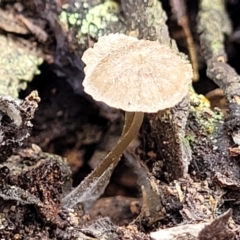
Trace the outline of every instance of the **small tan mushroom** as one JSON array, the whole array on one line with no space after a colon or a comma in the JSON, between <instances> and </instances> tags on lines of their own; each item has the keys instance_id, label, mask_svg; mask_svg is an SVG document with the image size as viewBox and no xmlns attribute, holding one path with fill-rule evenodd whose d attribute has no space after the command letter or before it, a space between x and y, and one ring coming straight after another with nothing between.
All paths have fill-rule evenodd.
<instances>
[{"instance_id":1,"label":"small tan mushroom","mask_svg":"<svg viewBox=\"0 0 240 240\"><path fill-rule=\"evenodd\" d=\"M171 48L156 41L141 40L122 34L109 34L111 35L101 37L94 47L86 50L82 58L86 65L85 72L85 78L83 84L85 92L92 96L95 100L104 102L110 106L132 112L156 112L160 110L172 107L181 101L188 91L188 84L190 84L192 76L192 68L190 64L173 50Z\"/></svg>"},{"instance_id":2,"label":"small tan mushroom","mask_svg":"<svg viewBox=\"0 0 240 240\"><path fill-rule=\"evenodd\" d=\"M125 124L122 136L116 146L105 158L100 164L101 165L92 172L92 177L99 177L112 163L116 164L124 150L139 131L144 117L144 112L150 113L172 107L181 101L188 94L188 87L191 81L193 75L191 65L176 52L166 45L161 45L158 41L139 40L136 38L122 34L110 34L107 36L100 37L96 44L85 52L82 58L86 65L85 70L85 77L83 84L85 92L92 96L95 100L104 102L110 106L121 109L126 111L125 118Z\"/></svg>"}]
</instances>

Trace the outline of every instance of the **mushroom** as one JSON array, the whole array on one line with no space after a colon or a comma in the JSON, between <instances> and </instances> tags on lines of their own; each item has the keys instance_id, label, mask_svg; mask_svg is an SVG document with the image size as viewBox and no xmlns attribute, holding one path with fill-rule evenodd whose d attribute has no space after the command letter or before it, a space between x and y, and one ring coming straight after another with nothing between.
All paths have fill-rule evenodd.
<instances>
[{"instance_id":1,"label":"mushroom","mask_svg":"<svg viewBox=\"0 0 240 240\"><path fill-rule=\"evenodd\" d=\"M118 33L100 37L94 48L87 49L81 58L86 65L85 70L85 77L83 84L85 92L92 96L97 101L101 101L112 107L119 108L125 111L125 123L121 138L115 147L92 173L92 177L99 177L112 163L116 164L125 149L137 134L142 124L144 113L152 113L172 107L181 101L188 94L188 87L191 81L193 75L190 63L167 45L162 45L158 41L138 40L137 38Z\"/></svg>"}]
</instances>

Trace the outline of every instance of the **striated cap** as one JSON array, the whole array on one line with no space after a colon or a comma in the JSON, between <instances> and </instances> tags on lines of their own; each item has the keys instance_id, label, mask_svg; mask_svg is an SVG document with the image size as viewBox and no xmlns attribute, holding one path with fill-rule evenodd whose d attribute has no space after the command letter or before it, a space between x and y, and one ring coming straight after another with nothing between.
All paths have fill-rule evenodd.
<instances>
[{"instance_id":1,"label":"striated cap","mask_svg":"<svg viewBox=\"0 0 240 240\"><path fill-rule=\"evenodd\" d=\"M192 68L189 62L181 57L178 53L165 45L161 45L158 41L139 40L133 37L118 33L116 34L111 34L99 38L98 42L93 47L85 51L82 58L86 65L85 70L85 78L83 82L84 90L96 100L101 101L112 107L119 108L131 112L155 112L172 107L181 101L188 94L188 87L191 82L192 76Z\"/></svg>"}]
</instances>

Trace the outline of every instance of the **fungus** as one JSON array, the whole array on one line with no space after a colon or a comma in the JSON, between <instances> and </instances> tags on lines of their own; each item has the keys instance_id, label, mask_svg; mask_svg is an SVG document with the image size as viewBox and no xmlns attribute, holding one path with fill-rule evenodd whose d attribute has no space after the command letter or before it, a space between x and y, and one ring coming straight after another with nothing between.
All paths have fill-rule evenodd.
<instances>
[{"instance_id":1,"label":"fungus","mask_svg":"<svg viewBox=\"0 0 240 240\"><path fill-rule=\"evenodd\" d=\"M93 48L89 48L83 55L82 59L86 65L85 70L85 77L83 84L85 92L92 96L97 101L101 101L112 107L119 108L125 111L125 124L119 141L112 151L104 158L96 169L77 187L79 191L86 186L91 185L96 179L100 178L107 169L111 166L116 166L123 152L137 134L142 124L144 112L152 113L172 107L181 101L188 94L188 86L191 82L192 74L192 68L188 61L180 56L179 54L166 45L161 45L158 41L139 40L136 38L117 33L101 37ZM72 194L63 201L71 205Z\"/></svg>"},{"instance_id":2,"label":"fungus","mask_svg":"<svg viewBox=\"0 0 240 240\"><path fill-rule=\"evenodd\" d=\"M124 150L139 131L143 120L144 112L152 113L172 107L181 101L188 94L188 86L191 82L192 76L192 68L188 61L182 57L175 51L166 45L162 45L157 41L139 40L133 37L118 33L100 37L98 41L93 48L89 48L83 55L82 59L86 65L85 70L85 77L83 84L85 92L92 96L97 101L101 101L112 107L121 109L126 111L125 118L125 124L122 136L116 146L111 153L106 156L102 163L105 169L112 163L118 160ZM102 174L103 168L97 174Z\"/></svg>"}]
</instances>

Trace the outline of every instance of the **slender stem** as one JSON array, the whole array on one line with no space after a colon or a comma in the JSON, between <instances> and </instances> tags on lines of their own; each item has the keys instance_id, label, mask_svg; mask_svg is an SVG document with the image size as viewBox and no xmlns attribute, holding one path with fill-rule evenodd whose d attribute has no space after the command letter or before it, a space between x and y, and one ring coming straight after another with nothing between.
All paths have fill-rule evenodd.
<instances>
[{"instance_id":1,"label":"slender stem","mask_svg":"<svg viewBox=\"0 0 240 240\"><path fill-rule=\"evenodd\" d=\"M106 156L93 172L86 177L81 183L62 200L63 205L68 207L72 207L78 203L81 196L87 191L91 191L91 185L97 184L99 180L107 170L109 170L110 166L113 164L112 170L117 165L123 152L129 144L134 138L137 134L141 126L143 121L144 113L134 113L126 112L125 118L125 122L122 134L117 144L113 150L108 154ZM105 187L104 183L102 187L106 188ZM109 181L109 179L103 181ZM99 189L98 192L102 192Z\"/></svg>"},{"instance_id":2,"label":"slender stem","mask_svg":"<svg viewBox=\"0 0 240 240\"><path fill-rule=\"evenodd\" d=\"M121 137L119 141L113 150L109 153L106 156L99 165L89 176L90 179L96 178L102 175L105 170L112 164L117 165L118 162L123 152L134 138L137 134L141 126L143 121L144 113L140 112L136 112L133 117L131 125L129 123L131 122L126 123L124 128L123 131L126 131L129 125L129 128L125 135ZM127 114L130 114L126 112L126 117L128 118ZM131 115L129 115L129 120L131 119Z\"/></svg>"},{"instance_id":3,"label":"slender stem","mask_svg":"<svg viewBox=\"0 0 240 240\"><path fill-rule=\"evenodd\" d=\"M125 135L131 126L132 124L135 113L136 112L125 112L125 116L124 125L121 135L121 138L120 139Z\"/></svg>"}]
</instances>

